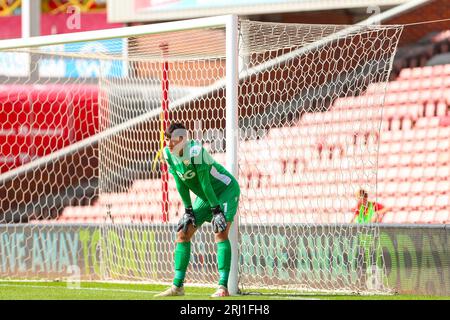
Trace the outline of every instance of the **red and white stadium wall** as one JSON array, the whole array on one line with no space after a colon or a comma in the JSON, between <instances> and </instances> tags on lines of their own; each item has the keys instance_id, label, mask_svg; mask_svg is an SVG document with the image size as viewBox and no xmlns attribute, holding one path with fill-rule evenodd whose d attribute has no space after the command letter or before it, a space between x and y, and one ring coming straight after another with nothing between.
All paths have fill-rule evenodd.
<instances>
[{"instance_id":1,"label":"red and white stadium wall","mask_svg":"<svg viewBox=\"0 0 450 320\"><path fill-rule=\"evenodd\" d=\"M45 85L0 85L0 123L2 123L2 130L0 134L0 158L0 174L28 162L32 159L41 157L92 135L98 131L98 87L94 85L53 85L47 84Z\"/></svg>"},{"instance_id":2,"label":"red and white stadium wall","mask_svg":"<svg viewBox=\"0 0 450 320\"><path fill-rule=\"evenodd\" d=\"M75 28L66 22L71 15L69 14L53 14L45 13L41 15L41 27L40 34L43 35L59 34L75 32L88 31L121 27L125 27L125 23L107 23L107 13L80 13L79 22L81 23ZM21 37L21 15L14 16L0 17L0 39L15 39Z\"/></svg>"}]
</instances>

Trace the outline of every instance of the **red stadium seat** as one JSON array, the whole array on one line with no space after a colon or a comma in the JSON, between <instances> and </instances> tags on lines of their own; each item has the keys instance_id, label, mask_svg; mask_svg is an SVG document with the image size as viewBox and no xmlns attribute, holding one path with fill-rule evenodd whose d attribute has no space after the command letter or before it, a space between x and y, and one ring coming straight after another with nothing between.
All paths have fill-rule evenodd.
<instances>
[{"instance_id":1,"label":"red stadium seat","mask_svg":"<svg viewBox=\"0 0 450 320\"><path fill-rule=\"evenodd\" d=\"M446 210L441 210L437 212L434 218L434 222L437 223L442 224L446 224L450 223L450 213L448 209L444 209Z\"/></svg>"},{"instance_id":2,"label":"red stadium seat","mask_svg":"<svg viewBox=\"0 0 450 320\"><path fill-rule=\"evenodd\" d=\"M387 212L384 216L382 222L383 223L395 223L394 217L395 213L391 212Z\"/></svg>"},{"instance_id":3,"label":"red stadium seat","mask_svg":"<svg viewBox=\"0 0 450 320\"><path fill-rule=\"evenodd\" d=\"M393 213L393 220L392 218L393 223L400 224L407 223L407 212L402 211L398 211Z\"/></svg>"},{"instance_id":4,"label":"red stadium seat","mask_svg":"<svg viewBox=\"0 0 450 320\"><path fill-rule=\"evenodd\" d=\"M423 211L420 217L420 223L429 224L433 223L435 220L435 211L429 210L425 210L427 211Z\"/></svg>"},{"instance_id":5,"label":"red stadium seat","mask_svg":"<svg viewBox=\"0 0 450 320\"><path fill-rule=\"evenodd\" d=\"M407 218L407 222L410 223L420 223L421 219L422 212L420 211L412 211L408 213Z\"/></svg>"},{"instance_id":6,"label":"red stadium seat","mask_svg":"<svg viewBox=\"0 0 450 320\"><path fill-rule=\"evenodd\" d=\"M392 119L390 123L391 123L391 130L400 130L401 126L401 119L395 118L393 119Z\"/></svg>"},{"instance_id":7,"label":"red stadium seat","mask_svg":"<svg viewBox=\"0 0 450 320\"><path fill-rule=\"evenodd\" d=\"M437 186L437 182L433 180L429 181L427 181L423 183L423 187L421 191L425 193L434 193L432 192L436 191Z\"/></svg>"},{"instance_id":8,"label":"red stadium seat","mask_svg":"<svg viewBox=\"0 0 450 320\"><path fill-rule=\"evenodd\" d=\"M437 168L436 177L445 178L449 179L448 178L450 175L450 165L448 164L445 166L444 166Z\"/></svg>"},{"instance_id":9,"label":"red stadium seat","mask_svg":"<svg viewBox=\"0 0 450 320\"><path fill-rule=\"evenodd\" d=\"M437 103L436 110L436 115L440 117L440 116L444 116L448 114L448 111L449 109L446 103L442 101L441 101Z\"/></svg>"},{"instance_id":10,"label":"red stadium seat","mask_svg":"<svg viewBox=\"0 0 450 320\"><path fill-rule=\"evenodd\" d=\"M419 118L416 123L416 126L420 128L429 128L438 127L439 125L439 118L437 117L426 117L422 118Z\"/></svg>"},{"instance_id":11,"label":"red stadium seat","mask_svg":"<svg viewBox=\"0 0 450 320\"><path fill-rule=\"evenodd\" d=\"M402 69L399 75L399 78L402 79L411 79L413 74L413 69L409 68L405 68L403 69Z\"/></svg>"},{"instance_id":12,"label":"red stadium seat","mask_svg":"<svg viewBox=\"0 0 450 320\"><path fill-rule=\"evenodd\" d=\"M436 182L436 186L435 187L432 191L436 191L436 192L444 194L449 192L450 188L450 183L447 178L447 181L442 181ZM431 192L431 190L428 191Z\"/></svg>"},{"instance_id":13,"label":"red stadium seat","mask_svg":"<svg viewBox=\"0 0 450 320\"><path fill-rule=\"evenodd\" d=\"M413 125L412 124L412 120L409 118L404 118L402 121L402 130L407 130L411 129Z\"/></svg>"},{"instance_id":14,"label":"red stadium seat","mask_svg":"<svg viewBox=\"0 0 450 320\"><path fill-rule=\"evenodd\" d=\"M445 195L441 195L437 196L437 198L435 204L436 206L445 208L449 209L450 207L450 195L448 194L443 194Z\"/></svg>"}]
</instances>

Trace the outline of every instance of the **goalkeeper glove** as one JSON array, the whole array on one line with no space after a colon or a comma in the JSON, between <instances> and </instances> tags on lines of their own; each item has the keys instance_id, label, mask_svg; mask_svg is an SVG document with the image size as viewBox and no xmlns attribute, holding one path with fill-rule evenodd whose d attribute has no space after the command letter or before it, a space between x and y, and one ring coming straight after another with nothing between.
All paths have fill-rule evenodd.
<instances>
[{"instance_id":1,"label":"goalkeeper glove","mask_svg":"<svg viewBox=\"0 0 450 320\"><path fill-rule=\"evenodd\" d=\"M192 207L187 207L189 208L185 208L185 212L183 216L180 220L177 226L177 231L183 230L184 233L186 233L188 229L189 224L192 224L195 228L196 226L196 225L194 213Z\"/></svg>"},{"instance_id":2,"label":"goalkeeper glove","mask_svg":"<svg viewBox=\"0 0 450 320\"><path fill-rule=\"evenodd\" d=\"M211 209L213 216L211 223L212 223L214 233L217 233L225 231L227 226L227 222L226 222L224 214L221 209L219 205Z\"/></svg>"}]
</instances>

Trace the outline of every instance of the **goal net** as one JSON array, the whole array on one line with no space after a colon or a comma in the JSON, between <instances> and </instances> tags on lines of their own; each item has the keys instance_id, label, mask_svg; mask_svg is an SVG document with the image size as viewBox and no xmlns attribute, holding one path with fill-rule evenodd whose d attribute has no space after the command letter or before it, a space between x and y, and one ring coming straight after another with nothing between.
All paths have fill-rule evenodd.
<instances>
[{"instance_id":1,"label":"goal net","mask_svg":"<svg viewBox=\"0 0 450 320\"><path fill-rule=\"evenodd\" d=\"M225 25L190 26L165 30L163 24L151 32L127 35L111 30L108 39L0 49L0 150L0 188L1 192L0 249L4 257L0 269L1 278L54 278L80 261L81 278L89 279L170 282L173 276L173 256L176 235L175 227L184 210L174 182L161 158L164 128L171 122L181 122L189 129L190 137L203 143L217 161L228 167L227 158L227 93L227 46ZM239 252L237 277L240 289L245 291L262 288L332 292L388 292L377 224L353 224L359 189L365 190L371 199L376 199L377 154L385 89L401 29L397 26L346 26L268 23L240 20L238 32L238 127L233 134L237 139L238 178L241 188L238 241L233 241ZM207 222L195 235L186 283L213 285L218 279L214 239L210 226ZM78 232L70 239L65 264L58 260L59 255L48 254L34 262L42 251L60 251L61 228L76 229L89 226L89 233ZM77 240L80 246L71 251Z\"/></svg>"}]
</instances>

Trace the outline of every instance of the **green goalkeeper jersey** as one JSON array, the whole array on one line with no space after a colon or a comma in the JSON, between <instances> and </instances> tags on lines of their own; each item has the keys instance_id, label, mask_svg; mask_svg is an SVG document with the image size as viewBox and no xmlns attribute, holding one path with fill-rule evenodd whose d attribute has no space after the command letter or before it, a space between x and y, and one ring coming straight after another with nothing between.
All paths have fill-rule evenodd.
<instances>
[{"instance_id":1,"label":"green goalkeeper jersey","mask_svg":"<svg viewBox=\"0 0 450 320\"><path fill-rule=\"evenodd\" d=\"M221 164L217 163L205 149L199 144L193 140L190 140L185 143L182 157L171 153L168 147L165 147L163 151L164 157L169 166L169 171L174 177L178 191L186 208L192 206L189 190L191 191L204 201L209 203L211 207L215 207L220 204L217 196L226 190L236 188L239 190L239 186L236 180Z\"/></svg>"}]
</instances>

